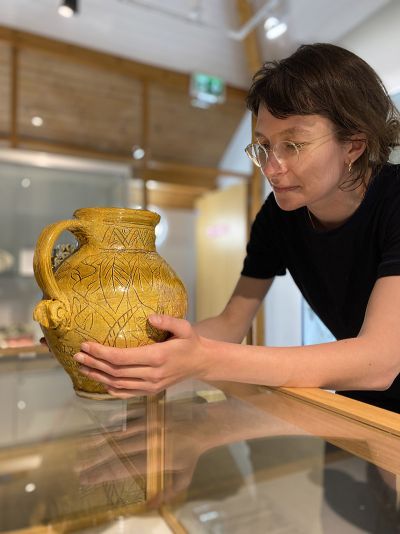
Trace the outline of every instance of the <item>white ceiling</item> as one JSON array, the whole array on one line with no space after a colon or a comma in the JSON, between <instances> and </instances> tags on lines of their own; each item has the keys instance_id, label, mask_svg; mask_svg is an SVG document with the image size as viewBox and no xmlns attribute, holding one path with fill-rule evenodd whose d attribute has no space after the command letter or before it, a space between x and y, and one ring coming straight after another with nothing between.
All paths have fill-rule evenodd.
<instances>
[{"instance_id":1,"label":"white ceiling","mask_svg":"<svg viewBox=\"0 0 400 534\"><path fill-rule=\"evenodd\" d=\"M189 73L195 71L205 72L223 77L230 84L244 88L248 86L249 80L243 43L238 37L238 30L245 29L238 23L235 0L80 0L80 11L78 16L66 20L57 14L58 0L1 0L0 25L5 25L137 60L141 62ZM386 4L390 0L268 0L249 0L256 14L265 4L287 19L289 30L285 35L275 41L265 41L262 34L262 20L257 26L262 44L263 60L286 56L299 44L305 42L336 42Z\"/></svg>"}]
</instances>

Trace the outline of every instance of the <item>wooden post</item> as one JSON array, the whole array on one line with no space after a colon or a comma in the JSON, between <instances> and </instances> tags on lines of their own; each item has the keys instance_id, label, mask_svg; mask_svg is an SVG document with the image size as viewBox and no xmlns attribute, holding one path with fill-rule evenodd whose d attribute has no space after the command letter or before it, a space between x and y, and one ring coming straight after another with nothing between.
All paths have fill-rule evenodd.
<instances>
[{"instance_id":1,"label":"wooden post","mask_svg":"<svg viewBox=\"0 0 400 534\"><path fill-rule=\"evenodd\" d=\"M11 47L11 123L10 128L11 134L10 139L12 148L16 148L18 145L18 64L19 50L16 44Z\"/></svg>"},{"instance_id":2,"label":"wooden post","mask_svg":"<svg viewBox=\"0 0 400 534\"><path fill-rule=\"evenodd\" d=\"M165 391L160 394L148 397L147 402L147 470L146 499L147 501L156 497L164 490L164 476L165 436Z\"/></svg>"},{"instance_id":3,"label":"wooden post","mask_svg":"<svg viewBox=\"0 0 400 534\"><path fill-rule=\"evenodd\" d=\"M264 195L263 179L262 175L256 167L254 167L250 180L248 191L248 228L249 228L263 201ZM256 35L254 29L244 40L244 44L248 67L249 72L253 75L261 66L262 62ZM263 307L261 307L253 322L250 334L247 338L247 342L256 345L265 345L265 340L264 324L265 322L265 312ZM237 9L240 23L245 24L253 15L249 2L246 0L237 0ZM254 119L253 121L253 132L254 130Z\"/></svg>"}]
</instances>

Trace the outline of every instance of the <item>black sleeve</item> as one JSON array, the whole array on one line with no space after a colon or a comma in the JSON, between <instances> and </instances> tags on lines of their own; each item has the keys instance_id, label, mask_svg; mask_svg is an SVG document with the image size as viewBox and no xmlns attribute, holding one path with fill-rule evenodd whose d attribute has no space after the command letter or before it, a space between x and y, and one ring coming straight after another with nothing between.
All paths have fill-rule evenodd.
<instances>
[{"instance_id":1,"label":"black sleeve","mask_svg":"<svg viewBox=\"0 0 400 534\"><path fill-rule=\"evenodd\" d=\"M241 274L250 277L264 279L271 278L277 275L286 275L286 267L279 249L277 245L277 222L273 207L274 197L270 195L259 211L251 227L250 239L247 245L247 253Z\"/></svg>"},{"instance_id":2,"label":"black sleeve","mask_svg":"<svg viewBox=\"0 0 400 534\"><path fill-rule=\"evenodd\" d=\"M381 260L378 266L378 272L377 277L400 275L400 193L390 202L390 207L386 207L386 217L382 249Z\"/></svg>"}]
</instances>

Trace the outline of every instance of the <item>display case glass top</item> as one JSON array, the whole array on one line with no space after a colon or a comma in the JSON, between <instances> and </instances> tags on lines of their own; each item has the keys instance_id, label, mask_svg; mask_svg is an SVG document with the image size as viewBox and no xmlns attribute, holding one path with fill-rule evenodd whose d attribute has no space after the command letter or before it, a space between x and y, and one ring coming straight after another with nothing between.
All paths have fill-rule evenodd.
<instances>
[{"instance_id":1,"label":"display case glass top","mask_svg":"<svg viewBox=\"0 0 400 534\"><path fill-rule=\"evenodd\" d=\"M26 533L73 532L98 533L102 532L255 533L344 533L377 532L387 534L399 532L400 416L319 390L271 389L252 385L187 381L155 397L120 400L94 401L77 397L66 374L50 354L27 353L19 355L5 355L0 360L0 396L2 403L0 422L0 532Z\"/></svg>"}]
</instances>

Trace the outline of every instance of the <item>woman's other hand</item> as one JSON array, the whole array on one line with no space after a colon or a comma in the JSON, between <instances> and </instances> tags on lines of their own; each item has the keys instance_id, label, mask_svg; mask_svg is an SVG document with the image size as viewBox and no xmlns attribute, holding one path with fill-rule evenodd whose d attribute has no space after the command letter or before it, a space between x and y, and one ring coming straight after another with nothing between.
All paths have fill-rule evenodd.
<instances>
[{"instance_id":1,"label":"woman's other hand","mask_svg":"<svg viewBox=\"0 0 400 534\"><path fill-rule=\"evenodd\" d=\"M192 377L201 378L207 369L207 357L210 345L215 342L198 335L194 329L188 321L164 315L152 315L148 319L152 326L158 329L170 332L172 336L167 341L134 348L117 348L105 346L94 342L86 342L81 345L81 351L74 356L75 360L81 364L80 372L90 378L106 385L109 393L115 397L124 398L141 395L152 395L156 394L177 382Z\"/></svg>"}]
</instances>

